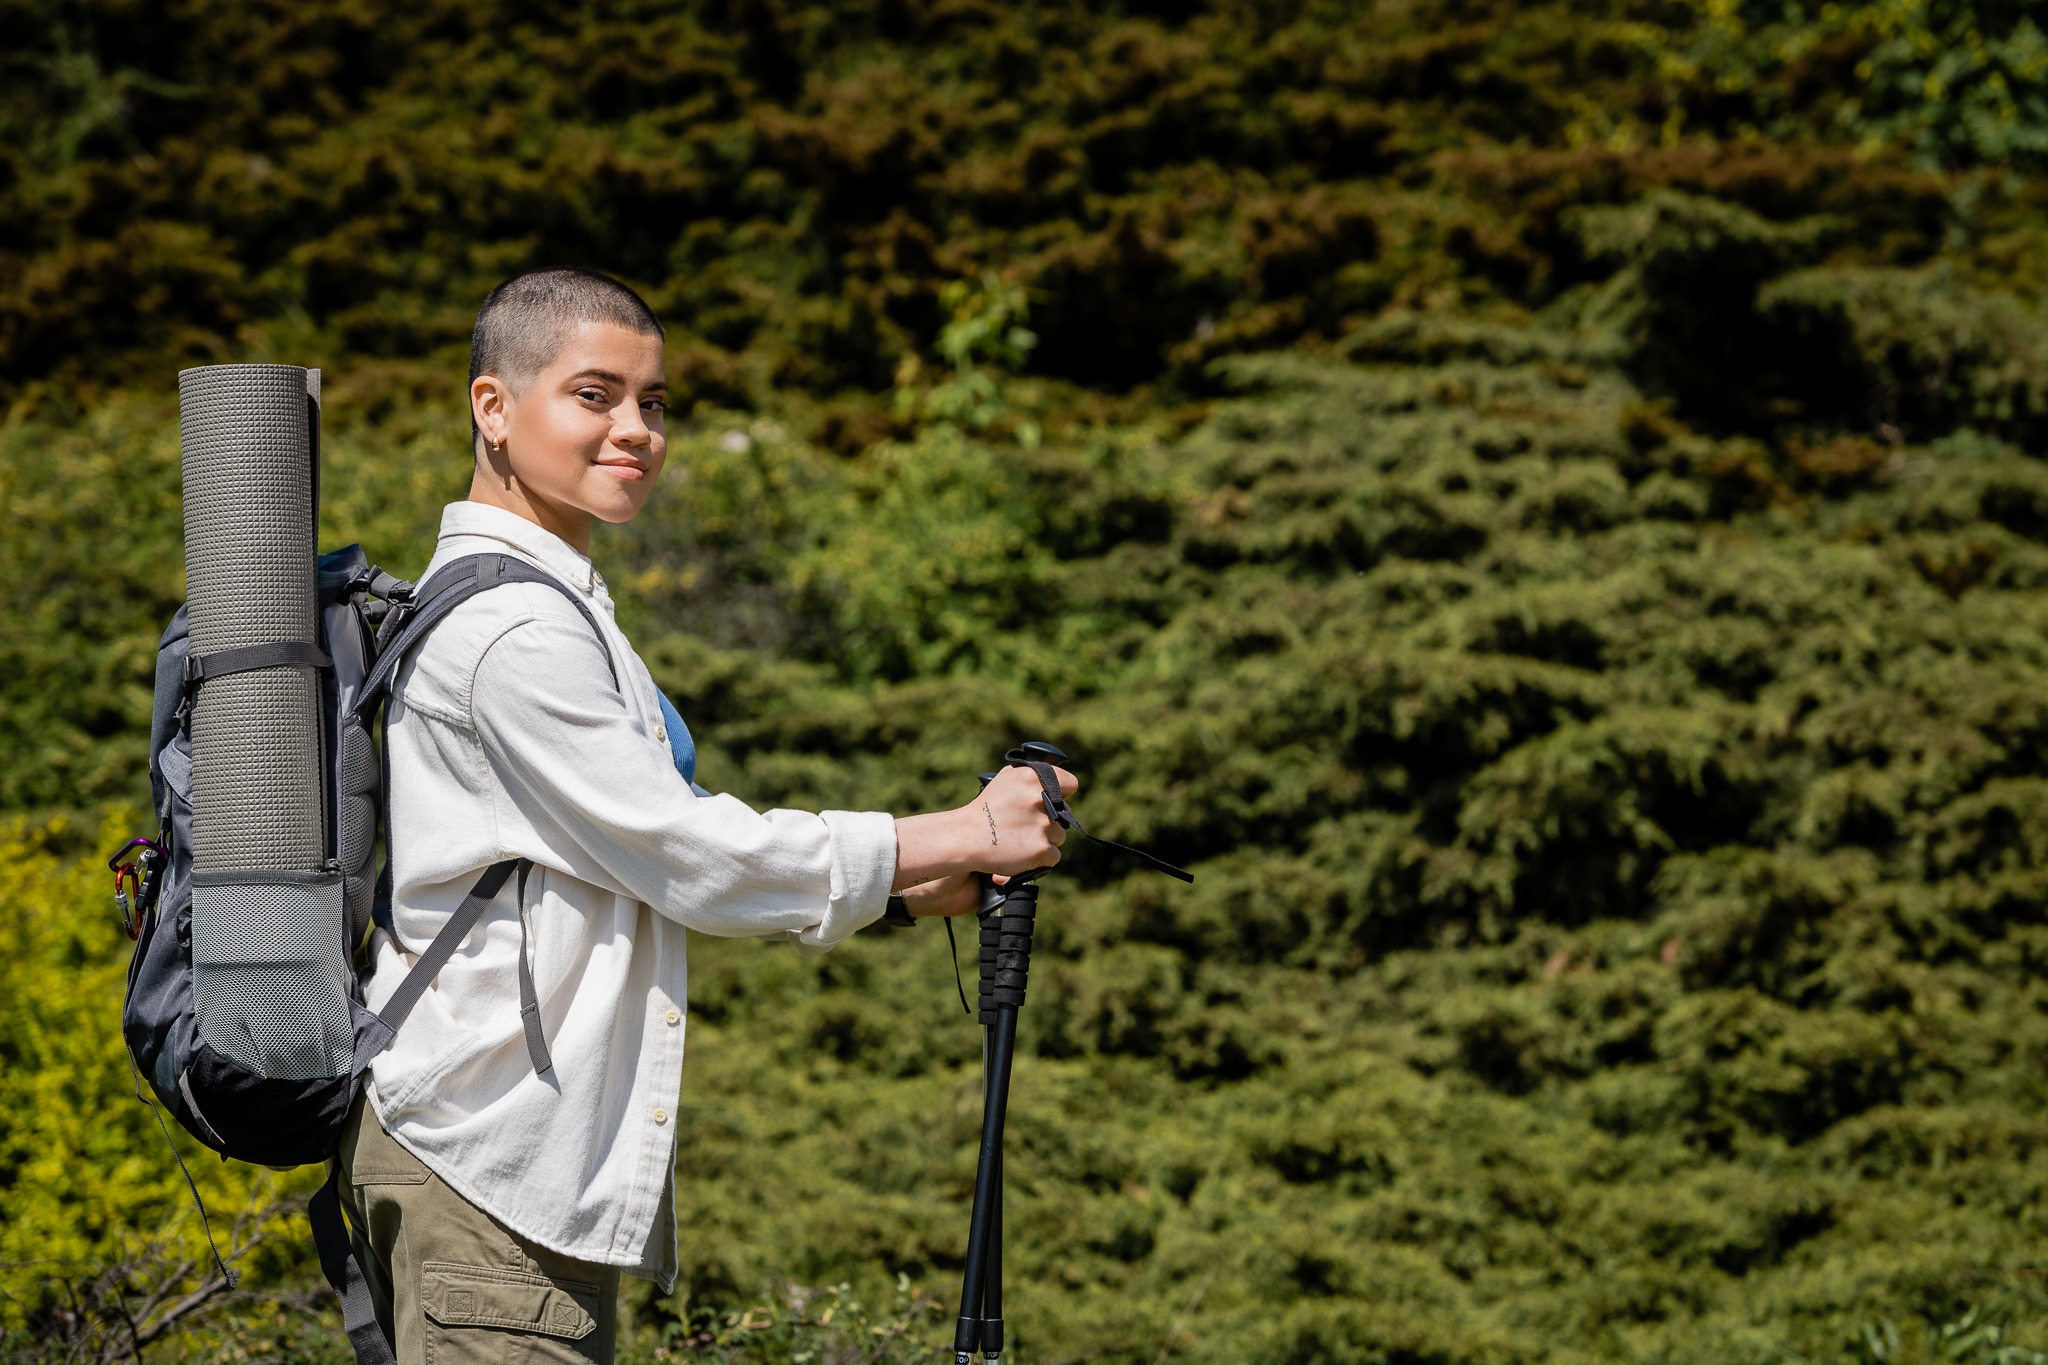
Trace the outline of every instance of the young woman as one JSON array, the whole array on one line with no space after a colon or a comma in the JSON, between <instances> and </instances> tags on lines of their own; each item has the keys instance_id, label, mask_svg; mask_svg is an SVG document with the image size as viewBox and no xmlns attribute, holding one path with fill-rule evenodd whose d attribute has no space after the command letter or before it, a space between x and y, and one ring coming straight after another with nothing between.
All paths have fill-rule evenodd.
<instances>
[{"instance_id":1,"label":"young woman","mask_svg":"<svg viewBox=\"0 0 2048 1365\"><path fill-rule=\"evenodd\" d=\"M547 270L514 277L489 294L475 323L470 386L475 468L468 500L448 506L427 578L450 561L485 551L514 556L560 579L590 611L548 587L510 582L470 598L429 636L400 672L388 730L395 932L377 931L367 1004L379 1009L487 866L529 859L532 873L508 882L374 1067L341 1149L344 1200L383 1323L403 1364L612 1359L616 1284L622 1271L671 1287L678 1267L672 1193L685 1000L685 928L721 935L781 935L823 950L881 916L893 890L914 914L958 914L974 906L973 873L1011 874L1056 862L1065 832L1048 818L1031 772L1007 768L968 807L899 819L885 813L754 811L733 797L702 795L676 766L670 730L679 723L613 618L613 604L589 554L593 523L625 523L644 507L665 462L663 330L643 301L623 284L585 271ZM551 1068L535 1071L520 1002L524 953Z\"/></svg>"}]
</instances>

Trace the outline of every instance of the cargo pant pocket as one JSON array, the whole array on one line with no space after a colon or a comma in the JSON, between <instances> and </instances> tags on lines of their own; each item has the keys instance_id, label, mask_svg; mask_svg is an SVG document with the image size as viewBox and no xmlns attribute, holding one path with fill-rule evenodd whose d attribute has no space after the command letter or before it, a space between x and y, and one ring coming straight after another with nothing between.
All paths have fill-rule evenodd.
<instances>
[{"instance_id":1,"label":"cargo pant pocket","mask_svg":"<svg viewBox=\"0 0 2048 1365\"><path fill-rule=\"evenodd\" d=\"M420 1288L425 1327L425 1365L495 1365L499 1362L582 1362L598 1360L601 1336L598 1332L599 1287L595 1284L488 1266L429 1261L421 1265Z\"/></svg>"},{"instance_id":2,"label":"cargo pant pocket","mask_svg":"<svg viewBox=\"0 0 2048 1365\"><path fill-rule=\"evenodd\" d=\"M365 1095L359 1093L343 1131L338 1151L344 1181L355 1186L397 1185L425 1185L431 1177L429 1169L411 1152L402 1146L385 1131Z\"/></svg>"}]
</instances>

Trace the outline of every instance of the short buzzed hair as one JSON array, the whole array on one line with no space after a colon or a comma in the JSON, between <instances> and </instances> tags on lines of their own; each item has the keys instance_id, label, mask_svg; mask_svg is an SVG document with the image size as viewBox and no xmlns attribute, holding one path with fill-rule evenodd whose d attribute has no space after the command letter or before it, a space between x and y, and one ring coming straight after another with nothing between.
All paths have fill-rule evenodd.
<instances>
[{"instance_id":1,"label":"short buzzed hair","mask_svg":"<svg viewBox=\"0 0 2048 1365\"><path fill-rule=\"evenodd\" d=\"M545 268L514 275L490 291L479 310L473 329L470 382L485 374L496 375L515 392L523 391L555 359L569 331L586 322L610 323L644 335L665 336L665 331L647 303L633 289L601 273L575 268ZM480 438L471 409L473 438Z\"/></svg>"}]
</instances>

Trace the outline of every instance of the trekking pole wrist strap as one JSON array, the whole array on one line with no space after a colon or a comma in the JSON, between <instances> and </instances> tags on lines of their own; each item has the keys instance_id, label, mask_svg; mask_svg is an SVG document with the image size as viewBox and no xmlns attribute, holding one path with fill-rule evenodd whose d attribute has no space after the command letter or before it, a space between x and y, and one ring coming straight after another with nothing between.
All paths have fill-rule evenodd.
<instances>
[{"instance_id":1,"label":"trekking pole wrist strap","mask_svg":"<svg viewBox=\"0 0 2048 1365\"><path fill-rule=\"evenodd\" d=\"M1080 822L1066 799L1053 766L1032 756L1028 751L1020 747L1009 751L1005 756L1005 765L1030 768L1039 779L1043 792L1042 799L1049 818L1062 827L1074 830L1093 842L1131 854L1157 870L1189 883L1194 881L1192 874L1141 848L1092 835Z\"/></svg>"}]
</instances>

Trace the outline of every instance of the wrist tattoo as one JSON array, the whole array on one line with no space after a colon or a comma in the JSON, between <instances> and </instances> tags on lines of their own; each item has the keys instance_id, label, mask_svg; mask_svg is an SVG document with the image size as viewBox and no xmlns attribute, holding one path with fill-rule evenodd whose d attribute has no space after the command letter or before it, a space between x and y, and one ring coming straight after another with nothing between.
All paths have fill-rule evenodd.
<instances>
[{"instance_id":1,"label":"wrist tattoo","mask_svg":"<svg viewBox=\"0 0 2048 1365\"><path fill-rule=\"evenodd\" d=\"M987 817L992 845L999 844L996 826L992 813L985 799L983 803L985 816Z\"/></svg>"}]
</instances>

